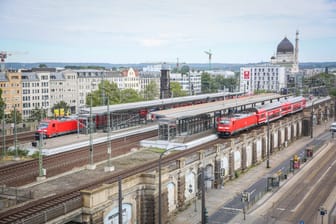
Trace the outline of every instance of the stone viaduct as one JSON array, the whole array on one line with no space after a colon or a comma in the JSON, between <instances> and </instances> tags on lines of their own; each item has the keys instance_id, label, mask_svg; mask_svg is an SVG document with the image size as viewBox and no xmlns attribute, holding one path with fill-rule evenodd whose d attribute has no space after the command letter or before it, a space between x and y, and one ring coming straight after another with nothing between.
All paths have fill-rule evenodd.
<instances>
[{"instance_id":1,"label":"stone viaduct","mask_svg":"<svg viewBox=\"0 0 336 224\"><path fill-rule=\"evenodd\" d=\"M161 197L162 203L162 223L167 223L172 215L179 210L189 206L199 195L201 185L199 176L200 168L204 168L205 174L204 184L206 188L221 188L225 182L238 177L240 173L247 172L250 167L260 164L267 159L268 150L271 155L280 150L285 150L288 145L292 144L299 138L303 136L311 136L315 125L325 125L325 122L335 118L335 104L332 98L325 98L316 101L307 107L304 111L271 123L242 134L235 138L229 139L223 144L219 144L204 149L185 157L169 163L162 164L161 174L162 182L162 193ZM120 210L122 214L123 223L151 224L158 223L158 187L159 181L158 168L111 184L106 184L96 189L82 190L82 210L67 215L74 221L85 223L118 223ZM65 216L60 218L66 220Z\"/></svg>"}]
</instances>

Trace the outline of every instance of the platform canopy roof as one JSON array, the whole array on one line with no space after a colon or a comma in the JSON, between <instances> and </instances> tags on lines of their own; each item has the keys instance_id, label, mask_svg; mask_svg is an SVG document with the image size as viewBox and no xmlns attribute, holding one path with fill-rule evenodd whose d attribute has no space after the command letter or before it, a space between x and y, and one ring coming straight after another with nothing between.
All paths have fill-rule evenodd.
<instances>
[{"instance_id":1,"label":"platform canopy roof","mask_svg":"<svg viewBox=\"0 0 336 224\"><path fill-rule=\"evenodd\" d=\"M137 102L131 103L119 104L109 105L109 111L112 112L128 111L130 110L150 108L159 107L162 105L168 105L187 102L199 100L205 100L223 96L223 92L219 93L206 94L189 96L182 97L170 98L154 100ZM106 105L102 106L92 107L92 113L93 115L98 114L103 114L107 112L107 106ZM85 107L80 109L80 114L89 114L90 112L90 107ZM240 95L244 93L242 92L228 92L224 95L229 96Z\"/></svg>"},{"instance_id":2,"label":"platform canopy roof","mask_svg":"<svg viewBox=\"0 0 336 224\"><path fill-rule=\"evenodd\" d=\"M175 120L182 119L203 114L211 113L225 109L233 108L247 105L258 104L272 100L280 100L280 99L289 96L277 94L260 94L258 95L248 96L244 96L237 98L229 99L202 104L188 106L165 110L150 112L153 114L159 119L166 120Z\"/></svg>"}]
</instances>

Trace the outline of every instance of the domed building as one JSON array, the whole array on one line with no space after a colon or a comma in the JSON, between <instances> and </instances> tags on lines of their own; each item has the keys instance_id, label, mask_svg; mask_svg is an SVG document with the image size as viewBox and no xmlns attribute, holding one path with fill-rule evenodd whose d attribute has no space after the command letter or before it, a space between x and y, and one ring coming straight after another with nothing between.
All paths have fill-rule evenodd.
<instances>
[{"instance_id":1,"label":"domed building","mask_svg":"<svg viewBox=\"0 0 336 224\"><path fill-rule=\"evenodd\" d=\"M276 56L272 56L271 59L271 63L273 64L277 64L286 67L286 70L291 73L295 73L299 71L298 62L298 37L299 33L297 30L296 35L295 49L292 43L286 37L279 43L277 47Z\"/></svg>"}]
</instances>

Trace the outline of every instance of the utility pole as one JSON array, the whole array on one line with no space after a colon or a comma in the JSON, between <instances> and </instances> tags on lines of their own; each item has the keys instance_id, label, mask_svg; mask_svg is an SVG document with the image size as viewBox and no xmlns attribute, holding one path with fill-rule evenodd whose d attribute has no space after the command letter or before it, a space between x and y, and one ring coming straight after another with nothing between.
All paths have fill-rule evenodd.
<instances>
[{"instance_id":1,"label":"utility pole","mask_svg":"<svg viewBox=\"0 0 336 224\"><path fill-rule=\"evenodd\" d=\"M118 178L118 204L119 204L118 208L119 212L118 211L119 215L118 213L119 224L123 224L123 220L122 217L123 219L122 204L122 199L123 201L122 192L122 180L120 176Z\"/></svg>"},{"instance_id":2,"label":"utility pole","mask_svg":"<svg viewBox=\"0 0 336 224\"><path fill-rule=\"evenodd\" d=\"M37 177L37 181L40 181L46 179L46 178L45 174L46 175L43 171L44 171L43 166L43 155L42 151L43 143L43 138L44 134L45 133L41 132L39 134L39 143L38 147L39 151L39 157L38 161L39 169L39 176Z\"/></svg>"},{"instance_id":3,"label":"utility pole","mask_svg":"<svg viewBox=\"0 0 336 224\"><path fill-rule=\"evenodd\" d=\"M201 167L201 195L202 193L201 198L201 203L202 207L201 205L202 215L201 222L202 224L206 224L207 222L208 217L207 214L207 210L205 206L205 190L204 183L205 185L204 180L205 180L204 175L204 167Z\"/></svg>"},{"instance_id":4,"label":"utility pole","mask_svg":"<svg viewBox=\"0 0 336 224\"><path fill-rule=\"evenodd\" d=\"M2 157L3 159L7 156L6 153L7 155L6 150L6 140L5 125L5 105L3 105L2 110L3 114L2 121L2 131L3 137L2 152Z\"/></svg>"},{"instance_id":5,"label":"utility pole","mask_svg":"<svg viewBox=\"0 0 336 224\"><path fill-rule=\"evenodd\" d=\"M38 147L39 151L39 161L38 159L39 167L39 177L37 179L38 181L41 180L45 179L43 171L43 155L42 151L43 143L44 134L42 130L39 134L39 143ZM44 108L42 105L42 110L41 121L43 121L45 112L44 113Z\"/></svg>"},{"instance_id":6,"label":"utility pole","mask_svg":"<svg viewBox=\"0 0 336 224\"><path fill-rule=\"evenodd\" d=\"M269 120L269 116L267 113L267 163L266 168L270 168L270 160L269 162L270 158L270 133Z\"/></svg>"},{"instance_id":7,"label":"utility pole","mask_svg":"<svg viewBox=\"0 0 336 224\"><path fill-rule=\"evenodd\" d=\"M111 131L110 118L109 103L109 97L107 97L107 133L108 149L107 147L108 159L107 166L104 168L105 172L112 171L114 171L114 166L112 166L111 157L111 138L110 140L111 135Z\"/></svg>"},{"instance_id":8,"label":"utility pole","mask_svg":"<svg viewBox=\"0 0 336 224\"><path fill-rule=\"evenodd\" d=\"M313 123L314 109L314 103L312 99L312 103L311 116L311 138L313 138Z\"/></svg>"},{"instance_id":9,"label":"utility pole","mask_svg":"<svg viewBox=\"0 0 336 224\"><path fill-rule=\"evenodd\" d=\"M14 105L14 140L15 156L15 160L18 160L19 159L18 155L17 142L17 128L16 119L17 121L16 112L16 105Z\"/></svg>"},{"instance_id":10,"label":"utility pole","mask_svg":"<svg viewBox=\"0 0 336 224\"><path fill-rule=\"evenodd\" d=\"M79 93L78 78L76 75L76 85L77 89L76 93L77 91L76 98L77 98L76 102L76 106L77 120L77 138L79 138L79 130L80 126L79 113L79 95L78 97Z\"/></svg>"},{"instance_id":11,"label":"utility pole","mask_svg":"<svg viewBox=\"0 0 336 224\"><path fill-rule=\"evenodd\" d=\"M96 168L93 160L93 147L92 130L93 123L92 120L92 91L90 94L90 111L89 128L89 133L90 131L89 140L89 162L88 169L93 170Z\"/></svg>"}]
</instances>

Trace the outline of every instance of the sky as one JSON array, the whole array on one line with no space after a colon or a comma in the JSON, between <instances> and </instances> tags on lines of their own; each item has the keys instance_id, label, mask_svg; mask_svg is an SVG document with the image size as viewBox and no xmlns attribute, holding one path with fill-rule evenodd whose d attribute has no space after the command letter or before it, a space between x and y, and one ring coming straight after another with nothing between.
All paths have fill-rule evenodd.
<instances>
[{"instance_id":1,"label":"sky","mask_svg":"<svg viewBox=\"0 0 336 224\"><path fill-rule=\"evenodd\" d=\"M176 0L19 0L0 0L0 51L11 53L6 62L55 62L112 63L159 63L163 62L198 63L208 63L208 55L204 52L211 50L212 56L212 63L243 63L268 62L271 56L275 54L277 46L285 36L295 45L295 32L299 29L299 62L310 62L336 61L336 0Z\"/></svg>"}]
</instances>

